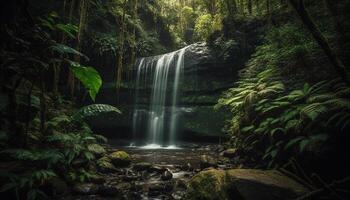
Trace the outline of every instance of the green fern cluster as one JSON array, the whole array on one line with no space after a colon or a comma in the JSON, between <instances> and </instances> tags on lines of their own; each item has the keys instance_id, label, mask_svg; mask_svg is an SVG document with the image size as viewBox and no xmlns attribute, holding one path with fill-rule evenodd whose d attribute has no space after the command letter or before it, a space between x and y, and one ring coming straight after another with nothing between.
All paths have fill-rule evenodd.
<instances>
[{"instance_id":1,"label":"green fern cluster","mask_svg":"<svg viewBox=\"0 0 350 200\"><path fill-rule=\"evenodd\" d=\"M231 135L231 144L240 149L247 154L251 161L260 161L260 163L266 163L270 167L285 161L286 154L291 153L301 153L308 149L312 144L325 142L330 138L329 130L336 130L340 133L344 132L349 128L350 122L350 88L345 84L338 80L328 81L322 81L313 85L305 84L302 89L287 92L277 70L270 68L252 76L247 76L239 81L236 87L228 90L219 101L216 108L224 107L230 110L233 116L224 130Z\"/></svg>"},{"instance_id":2,"label":"green fern cluster","mask_svg":"<svg viewBox=\"0 0 350 200\"><path fill-rule=\"evenodd\" d=\"M46 195L41 189L42 186L47 184L53 177L60 177L64 179L68 182L73 182L78 181L82 182L90 180L96 172L91 171L89 166L94 165L94 160L104 155L107 151L99 144L108 141L104 136L94 134L84 122L77 120L73 120L73 118L66 115L60 115L53 118L46 123L47 130L47 135L44 135L35 140L36 143L26 147L21 148L5 149L0 151L1 157L6 159L6 161L21 163L26 167L21 173L7 172L0 175L1 180L8 180L0 188L0 192L11 191L17 195L27 194L27 199L47 199ZM99 112L106 111L105 106L96 106L100 109L89 109L85 112L81 111L79 113L91 113L93 110L95 115ZM76 163L84 163L83 166Z\"/></svg>"}]
</instances>

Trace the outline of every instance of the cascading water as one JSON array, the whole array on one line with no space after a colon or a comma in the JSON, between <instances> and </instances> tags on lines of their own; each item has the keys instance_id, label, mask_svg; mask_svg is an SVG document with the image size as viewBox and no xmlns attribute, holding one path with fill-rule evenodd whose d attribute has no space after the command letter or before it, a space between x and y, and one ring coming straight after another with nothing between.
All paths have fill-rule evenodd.
<instances>
[{"instance_id":1,"label":"cascading water","mask_svg":"<svg viewBox=\"0 0 350 200\"><path fill-rule=\"evenodd\" d=\"M141 131L147 131L147 143L146 147L154 148L168 146L169 149L176 146L176 135L178 131L179 112L178 111L177 104L180 94L179 89L179 85L182 77L184 65L184 56L186 47L177 51L162 55L153 57L142 58L136 63L137 67L135 97L135 106L133 116L133 127L134 137ZM149 105L143 108L139 105L145 95L141 95L139 91L143 90L147 91L147 87L151 89L151 95L147 97Z\"/></svg>"}]
</instances>

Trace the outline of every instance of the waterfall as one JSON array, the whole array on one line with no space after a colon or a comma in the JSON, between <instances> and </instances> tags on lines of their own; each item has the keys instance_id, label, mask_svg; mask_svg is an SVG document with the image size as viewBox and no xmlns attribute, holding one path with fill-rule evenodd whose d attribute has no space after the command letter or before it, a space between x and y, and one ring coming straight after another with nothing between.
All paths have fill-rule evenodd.
<instances>
[{"instance_id":1,"label":"waterfall","mask_svg":"<svg viewBox=\"0 0 350 200\"><path fill-rule=\"evenodd\" d=\"M179 87L183 74L184 61L185 48L167 54L139 59L136 63L137 68L135 94L135 105L133 115L133 133L135 138L141 132L145 132L147 137L146 143L151 147L163 147L167 145L171 147L176 145L176 138L178 131L179 112L177 107L177 103L181 94ZM151 90L150 94L145 92ZM146 103L143 99L147 99Z\"/></svg>"}]
</instances>

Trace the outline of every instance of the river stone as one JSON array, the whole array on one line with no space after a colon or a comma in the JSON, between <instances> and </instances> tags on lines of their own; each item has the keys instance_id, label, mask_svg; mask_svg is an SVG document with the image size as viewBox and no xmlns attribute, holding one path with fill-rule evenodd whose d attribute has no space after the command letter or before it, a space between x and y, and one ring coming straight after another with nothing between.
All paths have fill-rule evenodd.
<instances>
[{"instance_id":1,"label":"river stone","mask_svg":"<svg viewBox=\"0 0 350 200\"><path fill-rule=\"evenodd\" d=\"M155 165L151 166L152 167L148 170L151 172L163 173L163 172L167 170L165 167L157 166L158 165Z\"/></svg>"},{"instance_id":2,"label":"river stone","mask_svg":"<svg viewBox=\"0 0 350 200\"><path fill-rule=\"evenodd\" d=\"M136 163L133 167L133 169L137 170L135 171L140 171L149 170L152 166L152 164L147 162L139 162L141 163Z\"/></svg>"},{"instance_id":3,"label":"river stone","mask_svg":"<svg viewBox=\"0 0 350 200\"><path fill-rule=\"evenodd\" d=\"M168 193L172 191L174 187L174 183L171 181L167 181L169 182L160 182L154 183L149 185L148 190L148 195L153 197L156 196L166 193Z\"/></svg>"},{"instance_id":4,"label":"river stone","mask_svg":"<svg viewBox=\"0 0 350 200\"><path fill-rule=\"evenodd\" d=\"M297 197L307 193L308 189L281 173L275 170L238 169L224 170L209 169L201 172L193 177L190 182L186 196L190 200L200 200L211 199L224 200L233 199L256 200L284 200L297 198Z\"/></svg>"},{"instance_id":5,"label":"river stone","mask_svg":"<svg viewBox=\"0 0 350 200\"><path fill-rule=\"evenodd\" d=\"M125 167L129 165L131 161L131 159L130 155L123 151L117 151L115 152L110 154L109 157L111 160L111 161L115 167Z\"/></svg>"},{"instance_id":6,"label":"river stone","mask_svg":"<svg viewBox=\"0 0 350 200\"><path fill-rule=\"evenodd\" d=\"M201 169L203 169L211 167L217 167L217 163L216 158L215 160L212 156L206 155L202 155L200 158L200 165Z\"/></svg>"},{"instance_id":7,"label":"river stone","mask_svg":"<svg viewBox=\"0 0 350 200\"><path fill-rule=\"evenodd\" d=\"M172 179L173 175L169 170L167 170L163 172L161 176L161 179L164 181Z\"/></svg>"},{"instance_id":8,"label":"river stone","mask_svg":"<svg viewBox=\"0 0 350 200\"><path fill-rule=\"evenodd\" d=\"M73 191L78 194L84 195L88 195L95 194L98 192L99 188L96 184L90 183L78 183L80 184L76 184L73 188Z\"/></svg>"},{"instance_id":9,"label":"river stone","mask_svg":"<svg viewBox=\"0 0 350 200\"><path fill-rule=\"evenodd\" d=\"M233 148L232 149L228 149L222 152L223 156L229 158L234 158L237 154L237 149Z\"/></svg>"}]
</instances>

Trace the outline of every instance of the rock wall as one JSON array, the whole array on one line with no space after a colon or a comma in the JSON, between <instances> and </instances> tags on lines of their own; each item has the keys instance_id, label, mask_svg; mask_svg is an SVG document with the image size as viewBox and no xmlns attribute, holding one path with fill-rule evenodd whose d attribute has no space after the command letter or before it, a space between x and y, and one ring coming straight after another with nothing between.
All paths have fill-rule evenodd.
<instances>
[{"instance_id":1,"label":"rock wall","mask_svg":"<svg viewBox=\"0 0 350 200\"><path fill-rule=\"evenodd\" d=\"M225 114L223 111L216 111L213 108L223 91L233 86L238 69L242 67L222 60L216 56L216 52L205 43L196 43L188 47L185 54L185 60L184 75L180 85L181 97L178 102L179 112L181 112L181 123L183 128L181 132L180 138L190 140L223 136L222 127L224 126ZM105 83L100 93L97 98L97 102L111 104L119 108L124 113L117 119L105 119L99 120L94 123L94 128L117 137L123 137L127 138L132 136L132 116L135 103L135 96L136 69L130 80L125 82L117 95L114 83ZM139 107L144 108L145 113L149 106L149 97L151 93L151 86L139 92L145 99L139 102ZM146 127L139 127L141 132Z\"/></svg>"}]
</instances>

